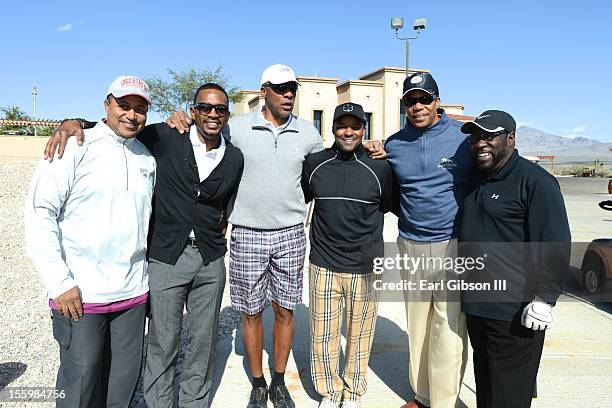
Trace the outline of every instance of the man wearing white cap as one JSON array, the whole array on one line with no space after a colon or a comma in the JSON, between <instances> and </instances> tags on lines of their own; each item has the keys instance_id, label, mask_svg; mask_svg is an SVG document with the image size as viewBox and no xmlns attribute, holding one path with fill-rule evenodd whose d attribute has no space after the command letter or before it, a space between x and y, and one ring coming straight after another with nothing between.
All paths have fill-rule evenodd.
<instances>
[{"instance_id":1,"label":"man wearing white cap","mask_svg":"<svg viewBox=\"0 0 612 408\"><path fill-rule=\"evenodd\" d=\"M208 407L211 397L214 355L220 307L225 283L225 269L224 256L227 250L225 235L226 224L222 215L235 191L242 175L243 157L239 150L220 134L229 119L229 98L224 88L214 83L205 83L195 90L191 110L194 121L187 138L163 123L148 125L137 137L148 148L157 161L157 179L148 253L149 259L149 320L146 358L143 379L143 392L146 405L151 408L168 408L173 406L174 374L183 322L186 321L187 346L178 388L178 406L182 408ZM65 122L48 142L47 154L51 159L55 144L59 143L59 158L67 135L75 134L78 142L84 140L81 126L88 128L93 122L69 120Z\"/></svg>"},{"instance_id":2,"label":"man wearing white cap","mask_svg":"<svg viewBox=\"0 0 612 408\"><path fill-rule=\"evenodd\" d=\"M228 220L232 223L230 269L229 276L232 306L243 313L242 327L245 347L253 379L253 388L248 406L254 408L265 407L267 385L262 370L263 333L262 316L266 301L270 299L275 316L273 335L274 349L274 374L268 393L275 407L295 407L284 383L284 373L292 344L294 329L293 311L301 299L306 240L303 224L306 214L301 183L302 165L307 155L323 149L321 137L312 124L291 114L299 84L291 67L275 64L267 68L262 75L260 88L265 101L263 110L236 117L229 123L232 140L243 152L245 159L244 173Z\"/></svg>"},{"instance_id":3,"label":"man wearing white cap","mask_svg":"<svg viewBox=\"0 0 612 408\"><path fill-rule=\"evenodd\" d=\"M146 302L148 297L148 278L146 272L147 236L156 171L156 163L150 152L134 137L144 129L150 102L148 84L135 76L122 76L113 81L107 92L105 101L106 119L87 131L85 143L79 147L75 140L67 145L64 160L50 163L42 159L33 178L26 205L25 220L27 251L46 289L53 319L53 334L60 347L60 367L57 377L58 407L128 407L139 374L144 331Z\"/></svg>"}]
</instances>

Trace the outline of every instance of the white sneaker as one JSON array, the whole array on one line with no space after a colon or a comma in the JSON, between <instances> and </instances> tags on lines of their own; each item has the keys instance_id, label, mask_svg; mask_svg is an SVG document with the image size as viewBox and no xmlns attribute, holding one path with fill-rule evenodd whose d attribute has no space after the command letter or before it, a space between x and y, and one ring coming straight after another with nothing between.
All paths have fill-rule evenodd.
<instances>
[{"instance_id":1,"label":"white sneaker","mask_svg":"<svg viewBox=\"0 0 612 408\"><path fill-rule=\"evenodd\" d=\"M360 403L357 401L352 401L348 400L350 401L344 401L341 406L341 408L360 408Z\"/></svg>"},{"instance_id":2,"label":"white sneaker","mask_svg":"<svg viewBox=\"0 0 612 408\"><path fill-rule=\"evenodd\" d=\"M333 401L327 400L322 400L319 405L318 407L321 408L337 408L337 405L332 402Z\"/></svg>"}]
</instances>

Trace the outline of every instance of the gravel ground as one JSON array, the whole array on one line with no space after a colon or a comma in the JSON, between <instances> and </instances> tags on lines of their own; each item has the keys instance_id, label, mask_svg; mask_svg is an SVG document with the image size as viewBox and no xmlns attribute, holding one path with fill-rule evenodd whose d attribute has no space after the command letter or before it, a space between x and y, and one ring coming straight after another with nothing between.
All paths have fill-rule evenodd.
<instances>
[{"instance_id":1,"label":"gravel ground","mask_svg":"<svg viewBox=\"0 0 612 408\"><path fill-rule=\"evenodd\" d=\"M28 161L13 161L9 163L0 161L0 221L0 320L2 324L0 331L0 391L6 387L53 387L59 363L59 355L58 346L52 335L51 321L43 288L34 269L25 252L23 221L23 209L30 180L36 166L36 162ZM229 293L226 286L222 306L218 335L219 339L230 336L240 323L240 315L230 308ZM53 407L52 402L23 402L9 403L0 401L0 406L21 407ZM131 407L146 407L142 400L141 379ZM177 374L182 366L186 338L182 336L182 345L177 364Z\"/></svg>"},{"instance_id":2,"label":"gravel ground","mask_svg":"<svg viewBox=\"0 0 612 408\"><path fill-rule=\"evenodd\" d=\"M23 209L29 183L36 164L32 162L0 163L0 201L2 205L0 209L0 262L0 314L2 322L2 328L0 332L0 349L2 353L0 363L0 389L10 384L11 387L53 387L58 366L58 348L51 331L51 321L48 308L45 303L43 288L25 252L23 224ZM11 407L34 406L34 403L10 403ZM52 403L35 403L37 407L52 406Z\"/></svg>"}]
</instances>

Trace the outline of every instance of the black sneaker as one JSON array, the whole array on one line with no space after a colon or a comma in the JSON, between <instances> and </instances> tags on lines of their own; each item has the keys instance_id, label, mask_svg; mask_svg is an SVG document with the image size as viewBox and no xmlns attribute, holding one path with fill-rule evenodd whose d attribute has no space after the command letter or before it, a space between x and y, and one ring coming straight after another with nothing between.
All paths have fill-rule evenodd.
<instances>
[{"instance_id":1,"label":"black sneaker","mask_svg":"<svg viewBox=\"0 0 612 408\"><path fill-rule=\"evenodd\" d=\"M253 387L249 398L249 402L246 408L267 408L268 393L268 389L265 387Z\"/></svg>"},{"instance_id":2,"label":"black sneaker","mask_svg":"<svg viewBox=\"0 0 612 408\"><path fill-rule=\"evenodd\" d=\"M269 388L270 401L271 400L275 408L295 408L295 405L289 394L289 392L285 385L279 384Z\"/></svg>"}]
</instances>

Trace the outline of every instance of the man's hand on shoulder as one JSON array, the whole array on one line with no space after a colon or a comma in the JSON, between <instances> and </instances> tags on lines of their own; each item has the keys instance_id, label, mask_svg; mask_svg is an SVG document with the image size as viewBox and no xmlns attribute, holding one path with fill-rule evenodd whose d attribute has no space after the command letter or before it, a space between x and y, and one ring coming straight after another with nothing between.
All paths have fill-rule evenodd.
<instances>
[{"instance_id":1,"label":"man's hand on shoulder","mask_svg":"<svg viewBox=\"0 0 612 408\"><path fill-rule=\"evenodd\" d=\"M387 154L384 149L383 143L379 140L367 140L362 143L366 151L371 158L376 159L387 159Z\"/></svg>"},{"instance_id":2,"label":"man's hand on shoulder","mask_svg":"<svg viewBox=\"0 0 612 408\"><path fill-rule=\"evenodd\" d=\"M192 120L190 117L186 116L184 110L179 110L174 112L167 118L165 122L169 127L174 128L180 133L182 134L189 130L190 125L192 124Z\"/></svg>"},{"instance_id":3,"label":"man's hand on shoulder","mask_svg":"<svg viewBox=\"0 0 612 408\"><path fill-rule=\"evenodd\" d=\"M68 139L72 136L76 136L78 145L83 145L84 133L81 127L81 123L75 119L70 119L62 122L49 139L44 150L44 158L50 162L52 162L56 151L58 159L62 159Z\"/></svg>"},{"instance_id":4,"label":"man's hand on shoulder","mask_svg":"<svg viewBox=\"0 0 612 408\"><path fill-rule=\"evenodd\" d=\"M75 286L64 293L55 298L54 301L58 307L58 311L62 313L65 316L71 318L77 322L83 315L83 309L80 296L80 292L78 286Z\"/></svg>"}]
</instances>

